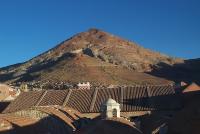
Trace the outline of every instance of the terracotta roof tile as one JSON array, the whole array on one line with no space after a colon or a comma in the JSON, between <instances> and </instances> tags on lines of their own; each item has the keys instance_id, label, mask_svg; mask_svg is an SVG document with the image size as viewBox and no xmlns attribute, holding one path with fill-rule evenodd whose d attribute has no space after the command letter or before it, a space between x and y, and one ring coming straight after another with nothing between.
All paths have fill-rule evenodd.
<instances>
[{"instance_id":1,"label":"terracotta roof tile","mask_svg":"<svg viewBox=\"0 0 200 134\"><path fill-rule=\"evenodd\" d=\"M7 113L20 110L28 108L36 105L42 95L44 91L31 91L29 92L24 92L22 93L9 105L8 106L3 112L3 113Z\"/></svg>"},{"instance_id":2,"label":"terracotta roof tile","mask_svg":"<svg viewBox=\"0 0 200 134\"><path fill-rule=\"evenodd\" d=\"M200 86L195 83L193 83L185 87L183 91L182 90L183 93L196 91L200 91Z\"/></svg>"},{"instance_id":3,"label":"terracotta roof tile","mask_svg":"<svg viewBox=\"0 0 200 134\"><path fill-rule=\"evenodd\" d=\"M120 134L124 133L125 134L142 134L142 132L133 125L134 124L122 118L110 118L108 119L97 119L93 120L93 122L87 126L83 128L76 132L74 133L79 134L94 134L92 133L99 134Z\"/></svg>"},{"instance_id":4,"label":"terracotta roof tile","mask_svg":"<svg viewBox=\"0 0 200 134\"><path fill-rule=\"evenodd\" d=\"M0 114L0 118L9 122L9 123L17 125L21 127L36 123L38 120L26 117L16 116L15 116L11 114L2 114L1 116Z\"/></svg>"},{"instance_id":5,"label":"terracotta roof tile","mask_svg":"<svg viewBox=\"0 0 200 134\"><path fill-rule=\"evenodd\" d=\"M69 100L66 105L75 109L79 111L85 113L83 112L88 112L90 109L90 105L92 100L92 96L94 92L94 90L92 89L88 90L88 89L79 90L79 89L77 90L73 90L73 91L69 99Z\"/></svg>"},{"instance_id":6,"label":"terracotta roof tile","mask_svg":"<svg viewBox=\"0 0 200 134\"><path fill-rule=\"evenodd\" d=\"M57 90L55 93L55 90L48 90L46 94L42 100L39 104L38 106L42 106L53 105L62 105L68 93L68 90Z\"/></svg>"},{"instance_id":7,"label":"terracotta roof tile","mask_svg":"<svg viewBox=\"0 0 200 134\"><path fill-rule=\"evenodd\" d=\"M25 109L34 106L39 102L39 106L45 106L56 105L63 106L64 102L68 106L82 113L100 112L101 104L109 98L113 98L117 102L121 104L121 110L124 112L136 111L155 110L172 110L180 107L179 103L169 103L172 102L178 102L179 97L177 97L174 91L174 87L169 85L159 86L139 86L119 88L106 88L98 89L98 91L94 89L75 89L71 90L70 94L68 96L68 90L54 90L48 91L44 94L45 91L35 91L31 92L23 93L13 102L6 109L3 113L10 112ZM69 101L66 101L66 97L67 99Z\"/></svg>"}]
</instances>

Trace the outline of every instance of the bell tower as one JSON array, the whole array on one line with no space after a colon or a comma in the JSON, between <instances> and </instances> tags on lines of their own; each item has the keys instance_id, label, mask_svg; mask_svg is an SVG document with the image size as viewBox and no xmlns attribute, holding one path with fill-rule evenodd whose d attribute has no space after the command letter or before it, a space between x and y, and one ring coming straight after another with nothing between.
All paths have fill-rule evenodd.
<instances>
[{"instance_id":1,"label":"bell tower","mask_svg":"<svg viewBox=\"0 0 200 134\"><path fill-rule=\"evenodd\" d=\"M102 104L101 109L103 119L104 118L119 118L120 116L120 104L118 103L114 100L110 98L109 98L106 102Z\"/></svg>"}]
</instances>

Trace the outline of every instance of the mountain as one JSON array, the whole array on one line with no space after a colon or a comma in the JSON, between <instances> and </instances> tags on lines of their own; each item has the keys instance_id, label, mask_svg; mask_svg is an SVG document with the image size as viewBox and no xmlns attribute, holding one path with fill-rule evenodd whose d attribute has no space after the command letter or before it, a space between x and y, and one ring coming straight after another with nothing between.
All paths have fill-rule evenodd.
<instances>
[{"instance_id":1,"label":"mountain","mask_svg":"<svg viewBox=\"0 0 200 134\"><path fill-rule=\"evenodd\" d=\"M150 72L147 72L150 74L159 77L174 81L174 82L178 82L177 83L182 81L188 83L188 84L194 82L198 84L200 84L200 59L188 59L190 60L185 60L181 63L178 63L171 65L161 62Z\"/></svg>"},{"instance_id":2,"label":"mountain","mask_svg":"<svg viewBox=\"0 0 200 134\"><path fill-rule=\"evenodd\" d=\"M62 42L55 47L32 59L26 62L5 67L0 69L0 82L10 83L28 81L26 82L37 81L50 81L54 82L63 81L75 83L82 81L89 81L94 83L115 84L160 84L168 83L170 81L160 78L154 77L157 75L151 72L157 72L154 70L158 70L163 66L159 64L161 63L170 67L179 64L183 64L184 60L172 57L158 53L142 47L133 42L126 40L103 31L96 29L89 29L88 31L80 33ZM154 76L150 75L152 73Z\"/></svg>"}]
</instances>

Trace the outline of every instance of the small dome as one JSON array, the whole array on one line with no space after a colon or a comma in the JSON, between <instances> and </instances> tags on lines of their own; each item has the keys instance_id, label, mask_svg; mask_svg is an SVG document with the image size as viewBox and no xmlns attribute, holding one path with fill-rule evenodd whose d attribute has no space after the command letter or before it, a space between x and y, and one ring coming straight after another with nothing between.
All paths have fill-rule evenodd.
<instances>
[{"instance_id":1,"label":"small dome","mask_svg":"<svg viewBox=\"0 0 200 134\"><path fill-rule=\"evenodd\" d=\"M114 100L110 98L104 103L107 104L115 104L118 103Z\"/></svg>"}]
</instances>

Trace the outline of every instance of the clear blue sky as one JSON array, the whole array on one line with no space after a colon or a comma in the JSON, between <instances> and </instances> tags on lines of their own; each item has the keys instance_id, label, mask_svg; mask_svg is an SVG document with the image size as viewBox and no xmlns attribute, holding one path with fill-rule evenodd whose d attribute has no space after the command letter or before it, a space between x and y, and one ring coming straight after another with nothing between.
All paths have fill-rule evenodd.
<instances>
[{"instance_id":1,"label":"clear blue sky","mask_svg":"<svg viewBox=\"0 0 200 134\"><path fill-rule=\"evenodd\" d=\"M135 42L147 48L172 56L186 58L195 58L200 57L200 0L0 0L0 67L6 66L12 64L25 61L53 47L60 42L79 32L85 31L91 27L95 27L122 37Z\"/></svg>"}]
</instances>

